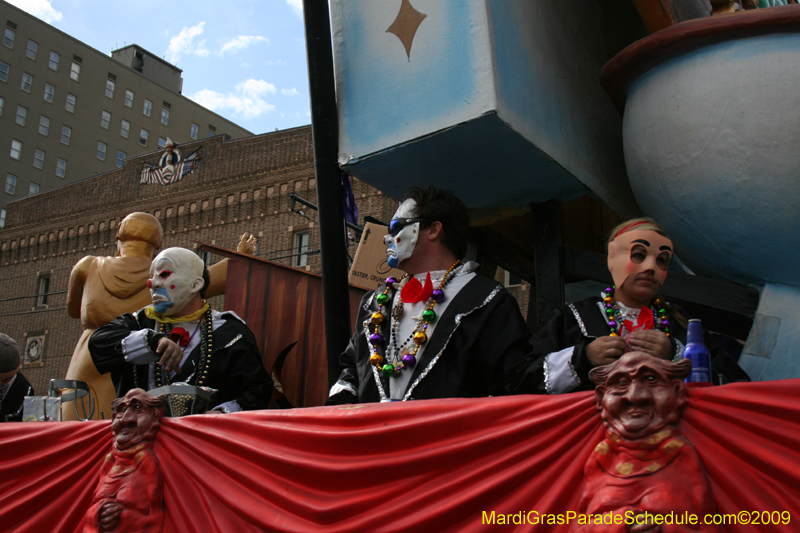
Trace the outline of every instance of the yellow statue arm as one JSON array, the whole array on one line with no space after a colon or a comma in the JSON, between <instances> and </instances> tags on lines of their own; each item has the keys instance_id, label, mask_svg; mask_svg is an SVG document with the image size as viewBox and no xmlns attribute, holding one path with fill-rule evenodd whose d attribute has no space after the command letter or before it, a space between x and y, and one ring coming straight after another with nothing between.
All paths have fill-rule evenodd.
<instances>
[{"instance_id":1,"label":"yellow statue arm","mask_svg":"<svg viewBox=\"0 0 800 533\"><path fill-rule=\"evenodd\" d=\"M96 259L92 256L87 256L80 260L72 269L69 281L68 288L67 301L66 305L69 316L73 318L81 318L81 310L82 298L87 272L91 263Z\"/></svg>"},{"instance_id":2,"label":"yellow statue arm","mask_svg":"<svg viewBox=\"0 0 800 533\"><path fill-rule=\"evenodd\" d=\"M213 265L208 268L210 282L205 291L207 297L219 296L225 293L228 259L226 258ZM255 255L257 241L254 235L245 232L243 233L237 246L237 251L244 254Z\"/></svg>"}]
</instances>

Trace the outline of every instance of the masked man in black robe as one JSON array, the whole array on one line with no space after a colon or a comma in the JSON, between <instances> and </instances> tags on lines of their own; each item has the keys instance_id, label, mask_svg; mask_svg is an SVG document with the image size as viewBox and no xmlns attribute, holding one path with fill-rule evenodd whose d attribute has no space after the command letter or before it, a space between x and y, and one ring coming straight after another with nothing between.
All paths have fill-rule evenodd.
<instances>
[{"instance_id":1,"label":"masked man in black robe","mask_svg":"<svg viewBox=\"0 0 800 533\"><path fill-rule=\"evenodd\" d=\"M202 291L208 283L207 271L201 259L191 251L180 248L169 248L158 254L151 264L149 283L153 304L131 314L125 314L94 332L89 341L89 350L99 373L110 372L118 398L134 388L151 389L178 382L209 387L218 391L210 412L223 413L267 408L274 383L264 368L254 336L241 318L231 311L221 313L211 309L203 300Z\"/></svg>"},{"instance_id":2,"label":"masked man in black robe","mask_svg":"<svg viewBox=\"0 0 800 533\"><path fill-rule=\"evenodd\" d=\"M360 305L354 335L339 361L341 370L339 378L329 392L328 405L352 403L457 397L483 397L508 393L510 368L529 350L530 334L515 299L498 283L475 273L476 263L462 260L467 252L469 217L463 203L450 192L429 187L428 189L411 188L391 221L385 241L390 266L402 269L408 274L400 280L389 278L384 286L365 295Z\"/></svg>"},{"instance_id":3,"label":"masked man in black robe","mask_svg":"<svg viewBox=\"0 0 800 533\"><path fill-rule=\"evenodd\" d=\"M13 421L22 421L24 396L33 396L33 389L25 377L20 371L22 360L18 344L8 335L0 333L0 422Z\"/></svg>"}]
</instances>

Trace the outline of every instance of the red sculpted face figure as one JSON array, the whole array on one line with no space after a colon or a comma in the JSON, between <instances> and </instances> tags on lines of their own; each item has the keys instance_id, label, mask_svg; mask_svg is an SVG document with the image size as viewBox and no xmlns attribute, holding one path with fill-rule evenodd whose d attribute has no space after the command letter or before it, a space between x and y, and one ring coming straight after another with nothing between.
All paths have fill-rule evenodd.
<instances>
[{"instance_id":1,"label":"red sculpted face figure","mask_svg":"<svg viewBox=\"0 0 800 533\"><path fill-rule=\"evenodd\" d=\"M691 362L686 360L676 363L655 358L641 352L631 352L624 355L613 364L595 369L589 374L598 386L596 390L597 407L608 431L628 440L638 440L654 434L669 426L674 426L679 422L681 412L687 401L687 390L683 379L691 370Z\"/></svg>"},{"instance_id":2,"label":"red sculpted face figure","mask_svg":"<svg viewBox=\"0 0 800 533\"><path fill-rule=\"evenodd\" d=\"M127 450L147 441L153 441L160 426L163 409L163 396L156 398L150 395L141 389L132 389L122 398L116 399L112 404L112 429L117 450Z\"/></svg>"}]
</instances>

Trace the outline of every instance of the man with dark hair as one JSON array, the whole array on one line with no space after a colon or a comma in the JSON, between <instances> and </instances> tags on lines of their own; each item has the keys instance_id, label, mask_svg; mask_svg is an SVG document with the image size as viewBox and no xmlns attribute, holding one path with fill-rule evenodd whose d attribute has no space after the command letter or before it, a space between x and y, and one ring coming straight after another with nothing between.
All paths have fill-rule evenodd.
<instances>
[{"instance_id":1,"label":"man with dark hair","mask_svg":"<svg viewBox=\"0 0 800 533\"><path fill-rule=\"evenodd\" d=\"M0 422L13 421L22 421L24 397L34 395L33 389L25 377L20 371L22 360L18 344L6 334L0 333Z\"/></svg>"},{"instance_id":2,"label":"man with dark hair","mask_svg":"<svg viewBox=\"0 0 800 533\"><path fill-rule=\"evenodd\" d=\"M148 390L178 382L217 389L218 395L212 403L213 411L223 413L267 408L274 383L264 368L253 334L241 319L231 311L221 313L211 309L203 300L201 294L208 281L203 262L195 253L182 248L168 248L156 256L151 265L148 283L153 304L131 314L125 314L97 330L89 339L89 349L97 369L102 373L110 372L119 398L136 387Z\"/></svg>"},{"instance_id":3,"label":"man with dark hair","mask_svg":"<svg viewBox=\"0 0 800 533\"><path fill-rule=\"evenodd\" d=\"M497 283L475 273L476 264L465 260L469 234L469 216L463 203L448 190L411 188L389 224L389 234L385 238L389 265L403 270L407 273L402 280L388 278L385 286L366 294L361 303L356 323L356 330L346 350L340 357L341 372L337 383L331 388L327 404L333 404L456 397L481 397L508 393L508 378L512 364L529 350L530 333L513 297Z\"/></svg>"}]
</instances>

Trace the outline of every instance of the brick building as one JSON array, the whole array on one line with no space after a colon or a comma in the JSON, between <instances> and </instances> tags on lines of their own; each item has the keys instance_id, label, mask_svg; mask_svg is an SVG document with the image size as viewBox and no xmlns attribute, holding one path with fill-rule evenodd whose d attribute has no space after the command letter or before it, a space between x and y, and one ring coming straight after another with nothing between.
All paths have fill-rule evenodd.
<instances>
[{"instance_id":1,"label":"brick building","mask_svg":"<svg viewBox=\"0 0 800 533\"><path fill-rule=\"evenodd\" d=\"M177 183L165 186L139 183L143 164L158 164L161 150L126 160L124 167L9 204L7 225L0 233L0 330L15 338L27 355L22 369L38 393L46 393L50 378L63 378L81 331L79 321L68 316L65 305L68 282L72 267L85 255L113 256L117 224L132 211L150 212L161 221L164 231L163 247L178 246L197 249L197 240L235 249L239 237L245 230L258 236L258 256L314 272L320 271L316 212L299 204L291 211L290 192L316 204L311 128L307 126L236 140L221 136L179 146L185 157L196 150L201 162L197 170ZM366 184L353 179L353 189L362 222L365 215L389 221L398 203ZM518 295L522 309L527 310L526 284L512 289ZM507 274L499 270L497 280L509 282ZM220 297L211 303L219 309L223 304ZM219 257L203 257L213 263Z\"/></svg>"}]
</instances>

